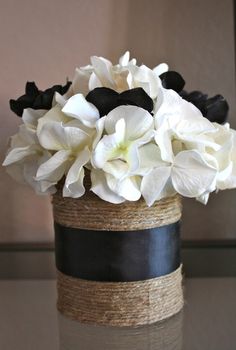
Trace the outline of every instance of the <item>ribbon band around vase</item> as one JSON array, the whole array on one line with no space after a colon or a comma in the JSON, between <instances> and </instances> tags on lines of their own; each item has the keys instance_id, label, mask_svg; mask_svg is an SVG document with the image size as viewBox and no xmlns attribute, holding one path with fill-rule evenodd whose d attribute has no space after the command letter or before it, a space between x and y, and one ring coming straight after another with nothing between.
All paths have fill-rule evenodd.
<instances>
[{"instance_id":1,"label":"ribbon band around vase","mask_svg":"<svg viewBox=\"0 0 236 350\"><path fill-rule=\"evenodd\" d=\"M178 313L183 305L182 279L180 252L180 235L181 201L178 195L166 198L155 203L152 207L148 208L142 200L134 203L130 202L119 205L111 204L103 201L91 192L79 199L63 198L59 192L53 196L53 203L55 227L55 242L56 262L58 273L58 309L65 315L71 318L85 323L118 326L134 326L153 323Z\"/></svg>"},{"instance_id":2,"label":"ribbon band around vase","mask_svg":"<svg viewBox=\"0 0 236 350\"><path fill-rule=\"evenodd\" d=\"M68 227L55 223L55 241L56 263L57 269L63 273L70 276L93 281L122 282L137 281L149 279L162 276L170 273L176 270L180 265L180 224L177 222L172 224L150 229L133 231L99 231L79 229Z\"/></svg>"}]
</instances>

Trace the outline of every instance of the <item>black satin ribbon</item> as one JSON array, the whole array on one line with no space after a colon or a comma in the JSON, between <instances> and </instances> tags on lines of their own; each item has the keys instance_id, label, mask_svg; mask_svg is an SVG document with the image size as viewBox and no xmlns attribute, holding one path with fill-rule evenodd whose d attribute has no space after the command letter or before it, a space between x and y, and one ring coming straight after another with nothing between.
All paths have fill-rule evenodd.
<instances>
[{"instance_id":1,"label":"black satin ribbon","mask_svg":"<svg viewBox=\"0 0 236 350\"><path fill-rule=\"evenodd\" d=\"M105 281L124 282L145 280L165 275L172 272L178 268L180 264L180 224L178 222L157 228L133 231L101 231L85 230L66 227L59 224L55 223L55 242L56 264L58 270L65 274L78 278L97 281Z\"/></svg>"}]
</instances>

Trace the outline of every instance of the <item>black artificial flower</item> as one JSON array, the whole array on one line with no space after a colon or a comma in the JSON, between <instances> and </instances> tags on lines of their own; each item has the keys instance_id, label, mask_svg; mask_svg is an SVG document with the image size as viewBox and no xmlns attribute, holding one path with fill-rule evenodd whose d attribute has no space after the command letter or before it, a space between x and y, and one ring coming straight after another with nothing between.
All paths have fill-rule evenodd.
<instances>
[{"instance_id":1,"label":"black artificial flower","mask_svg":"<svg viewBox=\"0 0 236 350\"><path fill-rule=\"evenodd\" d=\"M59 85L55 85L49 88L44 91L39 90L35 83L36 82L27 82L25 89L25 94L21 96L16 100L10 99L10 107L12 111L20 117L21 117L25 108L39 109L43 109L47 110L51 109L53 97L56 91L62 95L63 95L67 92L71 84L72 83L68 81L65 86Z\"/></svg>"},{"instance_id":2,"label":"black artificial flower","mask_svg":"<svg viewBox=\"0 0 236 350\"><path fill-rule=\"evenodd\" d=\"M177 72L173 71L168 71L160 75L160 79L162 80L162 84L164 88L169 89L171 89L177 92L178 93L183 90L183 89L185 85L185 81L181 75Z\"/></svg>"},{"instance_id":3,"label":"black artificial flower","mask_svg":"<svg viewBox=\"0 0 236 350\"><path fill-rule=\"evenodd\" d=\"M153 101L149 95L141 88L136 88L132 89L119 93L109 88L103 87L99 87L89 92L85 99L95 105L99 111L101 117L108 114L112 110L117 107L123 105L132 105L136 106L141 107L151 113L153 109Z\"/></svg>"},{"instance_id":4,"label":"black artificial flower","mask_svg":"<svg viewBox=\"0 0 236 350\"><path fill-rule=\"evenodd\" d=\"M190 93L187 93L187 92L183 90L180 94L183 98L189 102L193 103L202 113L205 118L212 122L216 122L220 124L224 124L227 120L229 108L229 106L227 102L223 96L218 94L213 97L209 98L207 94L203 94L202 92L198 91L194 91Z\"/></svg>"},{"instance_id":5,"label":"black artificial flower","mask_svg":"<svg viewBox=\"0 0 236 350\"><path fill-rule=\"evenodd\" d=\"M216 122L220 124L224 124L227 120L228 113L229 109L229 105L223 96L219 94L213 97L209 98L208 99L208 95L203 93L199 91L194 91L189 93L184 90L183 89L185 85L185 81L180 74L174 71L168 71L159 76L161 77L163 87L167 89L171 89L177 92L181 97L195 105L201 112L203 116L212 122Z\"/></svg>"}]
</instances>

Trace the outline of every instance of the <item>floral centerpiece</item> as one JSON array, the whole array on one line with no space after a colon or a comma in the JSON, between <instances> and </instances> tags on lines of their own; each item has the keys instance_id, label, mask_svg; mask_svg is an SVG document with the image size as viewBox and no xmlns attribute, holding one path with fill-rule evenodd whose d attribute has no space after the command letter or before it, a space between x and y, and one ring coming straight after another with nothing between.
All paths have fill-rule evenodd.
<instances>
[{"instance_id":1,"label":"floral centerpiece","mask_svg":"<svg viewBox=\"0 0 236 350\"><path fill-rule=\"evenodd\" d=\"M183 304L182 294L179 249L179 222L181 215L180 196L195 198L205 204L212 192L236 187L236 132L227 124L228 104L220 94L211 98L198 91L189 93L184 90L185 81L179 73L170 70L164 62L153 69L140 65L126 52L115 66L105 58L92 56L90 65L76 69L74 79L63 86L57 85L44 91L39 90L33 82L27 82L25 94L16 100L10 100L10 108L23 119L18 133L11 138L9 151L3 164L13 177L30 185L39 193L52 195L54 208L59 295L58 307L64 313L86 322L121 325L150 323L169 316L179 311ZM140 311L126 296L137 289L137 283L141 283L145 292L149 297L149 305L146 297L139 293L133 300L142 304ZM172 282L171 295L165 300L166 291ZM68 291L73 283L77 286L71 296Z\"/></svg>"}]
</instances>

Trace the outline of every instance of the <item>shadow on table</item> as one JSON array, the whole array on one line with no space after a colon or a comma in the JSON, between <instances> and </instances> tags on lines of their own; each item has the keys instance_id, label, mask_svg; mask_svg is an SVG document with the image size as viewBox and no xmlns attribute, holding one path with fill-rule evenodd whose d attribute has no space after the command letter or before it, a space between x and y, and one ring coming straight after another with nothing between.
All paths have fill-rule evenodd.
<instances>
[{"instance_id":1,"label":"shadow on table","mask_svg":"<svg viewBox=\"0 0 236 350\"><path fill-rule=\"evenodd\" d=\"M130 327L124 327L120 328L116 327L110 327L82 324L76 321L71 320L58 313L58 322L60 342L60 350L148 350L152 349L159 350L178 350L182 349L182 338L183 312L181 312L176 315L164 321L156 323L152 325L134 328Z\"/></svg>"}]
</instances>

